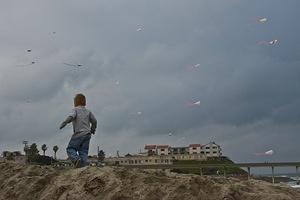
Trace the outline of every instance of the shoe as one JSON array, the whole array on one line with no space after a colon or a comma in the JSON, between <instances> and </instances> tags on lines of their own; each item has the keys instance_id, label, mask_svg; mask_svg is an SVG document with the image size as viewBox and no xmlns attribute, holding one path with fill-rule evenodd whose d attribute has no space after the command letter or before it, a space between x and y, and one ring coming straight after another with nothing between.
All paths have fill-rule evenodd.
<instances>
[{"instance_id":1,"label":"shoe","mask_svg":"<svg viewBox=\"0 0 300 200\"><path fill-rule=\"evenodd\" d=\"M80 168L81 162L80 158L79 160L78 158L75 162L74 160L74 167L76 168Z\"/></svg>"}]
</instances>

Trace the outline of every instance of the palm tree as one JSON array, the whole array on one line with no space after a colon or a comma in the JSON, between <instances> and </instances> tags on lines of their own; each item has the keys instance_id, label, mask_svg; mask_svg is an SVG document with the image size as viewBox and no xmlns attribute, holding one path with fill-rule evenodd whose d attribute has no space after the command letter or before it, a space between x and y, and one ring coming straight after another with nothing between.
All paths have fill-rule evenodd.
<instances>
[{"instance_id":1,"label":"palm tree","mask_svg":"<svg viewBox=\"0 0 300 200\"><path fill-rule=\"evenodd\" d=\"M57 148L59 147L55 145L53 148L54 154L54 159L56 159L56 154L59 148Z\"/></svg>"},{"instance_id":2,"label":"palm tree","mask_svg":"<svg viewBox=\"0 0 300 200\"><path fill-rule=\"evenodd\" d=\"M98 153L98 159L100 162L104 162L103 161L105 158L105 152L102 150L101 149Z\"/></svg>"},{"instance_id":3,"label":"palm tree","mask_svg":"<svg viewBox=\"0 0 300 200\"><path fill-rule=\"evenodd\" d=\"M41 147L41 148L43 152L44 157L45 156L45 152L47 149L46 143L45 145L44 143Z\"/></svg>"}]
</instances>

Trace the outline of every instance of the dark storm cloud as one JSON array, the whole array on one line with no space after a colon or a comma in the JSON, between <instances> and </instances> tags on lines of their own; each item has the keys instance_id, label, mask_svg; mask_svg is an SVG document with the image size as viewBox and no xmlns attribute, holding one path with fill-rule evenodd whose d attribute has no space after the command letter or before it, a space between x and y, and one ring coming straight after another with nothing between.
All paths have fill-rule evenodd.
<instances>
[{"instance_id":1,"label":"dark storm cloud","mask_svg":"<svg viewBox=\"0 0 300 200\"><path fill-rule=\"evenodd\" d=\"M256 149L273 148L276 152L280 151L276 159L293 159L300 152L286 153L293 150L289 145L294 143L285 138L297 139L300 118L298 110L300 100L299 85L300 43L298 37L300 29L297 24L299 3L295 1L246 1L232 0L150 1L57 1L41 2L32 0L24 2L10 1L3 4L0 9L1 40L0 80L1 122L0 149L14 147L24 139L40 143L59 144L63 150L71 131L70 127L60 133L57 129L58 125L72 108L72 99L75 93L82 92L86 94L89 108L94 111L99 121L98 134L92 142L92 153L95 146L99 144L110 153L118 149L124 152L135 151L146 143L166 143L180 145L197 142L205 143L212 139L221 144L227 154L237 160L250 159L255 149L247 140L257 142ZM257 41L278 39L280 44L273 46L258 45ZM15 68L17 64L30 62L35 59L37 64L24 68ZM255 22L255 17L268 17L267 24L260 24ZM74 70L62 62L84 65L81 69ZM187 102L198 101L202 101L200 107L186 107ZM186 68L200 62L200 67L196 69ZM139 23L144 27L142 31L136 31ZM173 132L175 137L166 137L169 132ZM29 55L25 50L29 48L33 50ZM235 151L243 146L243 151ZM25 102L30 97L31 103ZM286 131L288 135L279 134ZM65 155L61 149L60 156Z\"/></svg>"}]
</instances>

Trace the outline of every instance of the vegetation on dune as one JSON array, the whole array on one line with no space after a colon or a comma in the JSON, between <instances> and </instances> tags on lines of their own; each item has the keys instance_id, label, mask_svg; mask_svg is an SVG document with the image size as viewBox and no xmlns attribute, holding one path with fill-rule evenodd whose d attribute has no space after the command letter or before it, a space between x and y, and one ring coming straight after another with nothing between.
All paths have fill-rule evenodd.
<instances>
[{"instance_id":1,"label":"vegetation on dune","mask_svg":"<svg viewBox=\"0 0 300 200\"><path fill-rule=\"evenodd\" d=\"M180 160L174 161L174 165L181 165L185 166L201 164L233 164L234 162L227 157L222 157L218 158L207 158L209 159L204 161L190 160ZM238 167L230 167L222 168L224 167L218 168L203 168L202 170L202 174L205 175L220 175L224 174L224 170L227 175L247 175L247 172L242 169ZM182 168L184 169L173 169L172 172L188 174L196 174L200 175L201 174L200 169L193 169L185 168L187 169Z\"/></svg>"}]
</instances>

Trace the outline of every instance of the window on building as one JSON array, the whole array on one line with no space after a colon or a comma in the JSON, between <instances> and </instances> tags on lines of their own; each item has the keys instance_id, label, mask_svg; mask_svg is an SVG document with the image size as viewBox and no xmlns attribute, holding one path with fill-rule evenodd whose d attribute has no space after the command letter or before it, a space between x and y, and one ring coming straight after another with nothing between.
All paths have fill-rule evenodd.
<instances>
[{"instance_id":1,"label":"window on building","mask_svg":"<svg viewBox=\"0 0 300 200\"><path fill-rule=\"evenodd\" d=\"M214 145L213 149L217 149L216 145L215 147Z\"/></svg>"},{"instance_id":2,"label":"window on building","mask_svg":"<svg viewBox=\"0 0 300 200\"><path fill-rule=\"evenodd\" d=\"M146 164L148 161L149 160L145 160Z\"/></svg>"},{"instance_id":3,"label":"window on building","mask_svg":"<svg viewBox=\"0 0 300 200\"><path fill-rule=\"evenodd\" d=\"M155 163L159 162L157 161L159 160L155 159Z\"/></svg>"},{"instance_id":4,"label":"window on building","mask_svg":"<svg viewBox=\"0 0 300 200\"><path fill-rule=\"evenodd\" d=\"M137 160L133 161L136 163L134 164L137 164Z\"/></svg>"},{"instance_id":5,"label":"window on building","mask_svg":"<svg viewBox=\"0 0 300 200\"><path fill-rule=\"evenodd\" d=\"M198 148L194 147L191 149L195 150Z\"/></svg>"},{"instance_id":6,"label":"window on building","mask_svg":"<svg viewBox=\"0 0 300 200\"><path fill-rule=\"evenodd\" d=\"M214 150L213 154L217 154L216 150L215 152Z\"/></svg>"},{"instance_id":7,"label":"window on building","mask_svg":"<svg viewBox=\"0 0 300 200\"><path fill-rule=\"evenodd\" d=\"M206 149L210 149L210 147L206 147Z\"/></svg>"},{"instance_id":8,"label":"window on building","mask_svg":"<svg viewBox=\"0 0 300 200\"><path fill-rule=\"evenodd\" d=\"M161 151L165 151L165 149L161 149Z\"/></svg>"}]
</instances>

